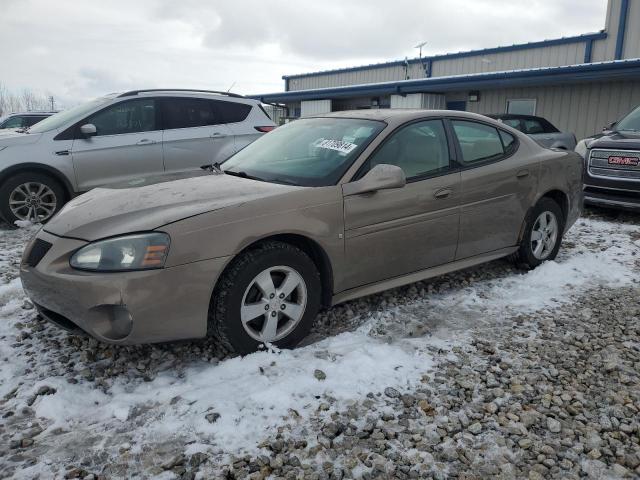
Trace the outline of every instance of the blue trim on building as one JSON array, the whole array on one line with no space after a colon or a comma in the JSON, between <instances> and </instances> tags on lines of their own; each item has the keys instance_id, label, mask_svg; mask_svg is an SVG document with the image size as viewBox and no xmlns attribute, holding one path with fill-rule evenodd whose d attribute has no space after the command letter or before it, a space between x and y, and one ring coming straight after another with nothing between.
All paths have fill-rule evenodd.
<instances>
[{"instance_id":1,"label":"blue trim on building","mask_svg":"<svg viewBox=\"0 0 640 480\"><path fill-rule=\"evenodd\" d=\"M591 63L592 57L593 44L594 40L590 39L585 42L585 44L584 63ZM285 81L285 84L288 85L288 81Z\"/></svg>"},{"instance_id":2,"label":"blue trim on building","mask_svg":"<svg viewBox=\"0 0 640 480\"><path fill-rule=\"evenodd\" d=\"M565 37L554 39L507 46L488 48L463 52L459 52L420 58L409 59L408 64L416 64L428 60L431 62L440 60L444 60L497 53L503 53L507 52L575 43L585 42L591 40L606 39L608 34L604 31L589 33L571 37ZM379 68L395 66L404 66L405 60L393 61L367 65L314 72L304 74L284 75L283 80L298 78L318 76L339 73L366 70L374 68Z\"/></svg>"},{"instance_id":3,"label":"blue trim on building","mask_svg":"<svg viewBox=\"0 0 640 480\"><path fill-rule=\"evenodd\" d=\"M505 87L575 83L579 82L615 80L637 77L640 73L640 59L594 63L557 67L549 67L521 70L438 77L348 86L255 95L249 97L271 103L280 103L322 99L397 94L403 95L411 93L439 93L472 89L505 88Z\"/></svg>"},{"instance_id":4,"label":"blue trim on building","mask_svg":"<svg viewBox=\"0 0 640 480\"><path fill-rule=\"evenodd\" d=\"M627 19L629 4L629 0L622 0L621 5L616 42L615 55L615 59L618 60L622 59L624 46L624 42Z\"/></svg>"}]
</instances>

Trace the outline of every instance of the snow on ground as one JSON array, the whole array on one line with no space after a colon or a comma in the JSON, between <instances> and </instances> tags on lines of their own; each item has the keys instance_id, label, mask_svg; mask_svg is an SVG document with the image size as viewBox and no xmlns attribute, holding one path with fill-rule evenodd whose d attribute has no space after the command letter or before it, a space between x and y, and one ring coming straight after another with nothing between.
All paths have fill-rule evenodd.
<instances>
[{"instance_id":1,"label":"snow on ground","mask_svg":"<svg viewBox=\"0 0 640 480\"><path fill-rule=\"evenodd\" d=\"M116 376L111 383L99 385L86 380L70 384L68 371L85 367L65 341L67 334L47 325L42 334L53 336L65 351L36 353L34 369L32 353L24 354L21 325L34 319L16 277L20 251L35 227L14 231L0 230L0 269L3 283L0 287L0 393L5 399L1 409L18 409L34 399L31 407L47 428L38 437L41 461L14 474L16 478L29 478L75 456L68 435L82 438L104 433L112 438L82 445L85 450L96 453L103 450L117 456L121 443L127 442L132 452L175 438L189 439L191 452L209 450L221 455L256 451L260 442L292 415L301 424L312 413L324 408L336 410L390 386L402 392L415 386L443 353L465 342L466 329L498 324L516 313L549 310L574 301L580 294L599 285L622 286L640 282L638 247L640 226L581 218L567 236L559 258L527 273L513 271L501 260L462 274L462 285L368 312L351 329L292 351L265 351L221 361L189 359L181 368L158 368L159 373L148 381L131 381L131 375ZM360 309L377 296L353 302ZM40 387L48 387L51 393L33 397ZM50 368L51 374L43 376L38 364ZM333 399L332 406L324 406L327 397ZM77 366L65 370L69 361ZM63 441L59 432L67 432Z\"/></svg>"}]
</instances>

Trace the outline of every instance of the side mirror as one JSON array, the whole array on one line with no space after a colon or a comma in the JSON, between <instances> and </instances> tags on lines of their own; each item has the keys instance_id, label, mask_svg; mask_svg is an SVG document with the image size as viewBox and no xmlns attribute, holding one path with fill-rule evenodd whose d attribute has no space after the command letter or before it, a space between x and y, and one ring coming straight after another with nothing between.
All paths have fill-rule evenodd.
<instances>
[{"instance_id":1,"label":"side mirror","mask_svg":"<svg viewBox=\"0 0 640 480\"><path fill-rule=\"evenodd\" d=\"M365 176L358 180L343 185L343 194L347 196L378 191L379 190L401 188L406 185L406 179L404 171L398 166L386 164L378 164L368 172Z\"/></svg>"},{"instance_id":2,"label":"side mirror","mask_svg":"<svg viewBox=\"0 0 640 480\"><path fill-rule=\"evenodd\" d=\"M608 126L603 127L603 132L608 131L614 130L615 125L619 122L615 121L607 125Z\"/></svg>"},{"instance_id":3,"label":"side mirror","mask_svg":"<svg viewBox=\"0 0 640 480\"><path fill-rule=\"evenodd\" d=\"M97 131L97 130L94 124L85 124L80 127L80 131L85 138L87 138L96 135Z\"/></svg>"}]
</instances>

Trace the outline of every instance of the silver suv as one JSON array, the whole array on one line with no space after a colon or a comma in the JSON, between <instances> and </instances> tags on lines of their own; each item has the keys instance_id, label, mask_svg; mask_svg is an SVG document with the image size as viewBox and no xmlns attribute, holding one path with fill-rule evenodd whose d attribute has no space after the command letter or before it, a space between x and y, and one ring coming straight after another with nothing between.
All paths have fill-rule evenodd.
<instances>
[{"instance_id":1,"label":"silver suv","mask_svg":"<svg viewBox=\"0 0 640 480\"><path fill-rule=\"evenodd\" d=\"M30 111L28 112L20 112L12 113L4 117L0 118L0 130L9 129L21 129L30 127L58 112L50 112Z\"/></svg>"},{"instance_id":2,"label":"silver suv","mask_svg":"<svg viewBox=\"0 0 640 480\"><path fill-rule=\"evenodd\" d=\"M0 214L11 225L17 220L46 221L72 197L93 188L158 174L184 172L224 160L275 127L259 102L232 93L191 90L136 90L102 97L49 117L26 130L0 135Z\"/></svg>"}]
</instances>

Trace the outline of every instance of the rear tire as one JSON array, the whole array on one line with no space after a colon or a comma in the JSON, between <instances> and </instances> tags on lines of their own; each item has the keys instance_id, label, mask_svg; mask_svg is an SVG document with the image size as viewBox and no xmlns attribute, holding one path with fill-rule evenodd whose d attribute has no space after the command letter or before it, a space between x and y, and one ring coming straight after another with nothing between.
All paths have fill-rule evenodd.
<instances>
[{"instance_id":1,"label":"rear tire","mask_svg":"<svg viewBox=\"0 0 640 480\"><path fill-rule=\"evenodd\" d=\"M514 255L514 260L517 266L524 269L531 270L546 261L555 259L561 244L565 220L560 206L553 200L547 197L541 199L529 213L523 236L518 250Z\"/></svg>"},{"instance_id":2,"label":"rear tire","mask_svg":"<svg viewBox=\"0 0 640 480\"><path fill-rule=\"evenodd\" d=\"M45 223L60 210L66 201L66 191L57 180L46 174L34 171L18 173L6 179L0 187L0 215L12 228L17 220L29 220L35 223Z\"/></svg>"},{"instance_id":3,"label":"rear tire","mask_svg":"<svg viewBox=\"0 0 640 480\"><path fill-rule=\"evenodd\" d=\"M228 350L243 354L254 352L264 343L270 343L280 348L293 348L310 332L321 303L321 283L319 271L309 256L298 248L289 244L275 241L265 243L242 254L234 260L223 274L213 293L209 311L208 333L218 339Z\"/></svg>"}]
</instances>

